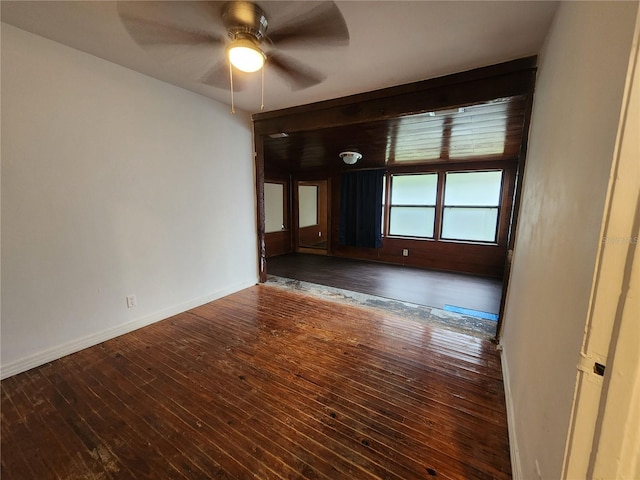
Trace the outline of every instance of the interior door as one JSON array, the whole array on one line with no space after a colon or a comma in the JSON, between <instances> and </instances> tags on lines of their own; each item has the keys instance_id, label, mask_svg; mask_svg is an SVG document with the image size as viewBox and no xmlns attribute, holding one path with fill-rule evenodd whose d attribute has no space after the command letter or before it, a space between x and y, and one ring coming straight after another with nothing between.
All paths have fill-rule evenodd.
<instances>
[{"instance_id":1,"label":"interior door","mask_svg":"<svg viewBox=\"0 0 640 480\"><path fill-rule=\"evenodd\" d=\"M328 254L329 237L328 226L328 180L314 180L312 181L296 181L295 190L295 202L296 208L294 214L296 221L296 227L295 244L297 252L320 254L324 255Z\"/></svg>"},{"instance_id":2,"label":"interior door","mask_svg":"<svg viewBox=\"0 0 640 480\"><path fill-rule=\"evenodd\" d=\"M265 242L265 256L269 257L291 252L292 250L289 208L289 184L287 180L279 179L265 179L264 186Z\"/></svg>"}]
</instances>

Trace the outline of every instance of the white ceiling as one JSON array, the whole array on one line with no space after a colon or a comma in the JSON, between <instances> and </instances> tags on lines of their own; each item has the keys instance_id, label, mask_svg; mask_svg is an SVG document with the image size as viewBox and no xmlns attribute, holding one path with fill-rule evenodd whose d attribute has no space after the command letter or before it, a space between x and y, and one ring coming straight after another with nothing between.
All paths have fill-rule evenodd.
<instances>
[{"instance_id":1,"label":"white ceiling","mask_svg":"<svg viewBox=\"0 0 640 480\"><path fill-rule=\"evenodd\" d=\"M348 46L319 47L281 51L325 74L327 78L321 84L294 92L280 77L265 69L265 111L305 104L417 81L537 54L541 47L557 7L557 2L539 1L336 1L349 27L350 41ZM120 21L114 1L10 1L2 0L1 21L159 79L230 104L230 94L228 90L203 85L194 80L218 59L208 60L207 53L194 46L184 47L171 51L171 58L151 56L132 40ZM236 107L254 113L260 110L260 73L254 75L246 90L235 95ZM270 1L265 9L272 16L278 11L279 3Z\"/></svg>"}]
</instances>

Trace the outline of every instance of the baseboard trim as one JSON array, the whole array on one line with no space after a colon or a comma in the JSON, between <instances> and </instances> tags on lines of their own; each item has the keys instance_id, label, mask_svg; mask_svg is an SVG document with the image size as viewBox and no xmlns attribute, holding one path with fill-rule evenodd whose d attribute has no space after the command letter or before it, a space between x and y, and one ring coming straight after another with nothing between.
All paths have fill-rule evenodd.
<instances>
[{"instance_id":1,"label":"baseboard trim","mask_svg":"<svg viewBox=\"0 0 640 480\"><path fill-rule=\"evenodd\" d=\"M216 291L204 296L192 299L177 305L163 309L154 313L101 331L31 355L4 365L0 365L0 379L4 379L42 365L65 356L133 331L210 302L252 286L257 282L243 282Z\"/></svg>"},{"instance_id":2,"label":"baseboard trim","mask_svg":"<svg viewBox=\"0 0 640 480\"><path fill-rule=\"evenodd\" d=\"M508 431L513 480L523 480L522 470L517 442L515 415L513 400L510 384L510 376L506 352L504 347L501 343L501 359L502 371L506 405L507 415Z\"/></svg>"}]
</instances>

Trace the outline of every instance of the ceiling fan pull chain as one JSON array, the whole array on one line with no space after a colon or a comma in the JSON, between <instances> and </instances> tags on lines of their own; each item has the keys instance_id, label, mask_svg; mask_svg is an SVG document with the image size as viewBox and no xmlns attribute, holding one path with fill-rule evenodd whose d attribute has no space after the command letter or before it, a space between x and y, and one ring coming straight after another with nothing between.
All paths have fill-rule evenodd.
<instances>
[{"instance_id":1,"label":"ceiling fan pull chain","mask_svg":"<svg viewBox=\"0 0 640 480\"><path fill-rule=\"evenodd\" d=\"M264 63L261 69L261 106L260 111L264 110Z\"/></svg>"},{"instance_id":2,"label":"ceiling fan pull chain","mask_svg":"<svg viewBox=\"0 0 640 480\"><path fill-rule=\"evenodd\" d=\"M235 115L234 100L233 77L232 70L232 66L230 62L229 64L230 83L231 101L231 113Z\"/></svg>"}]
</instances>

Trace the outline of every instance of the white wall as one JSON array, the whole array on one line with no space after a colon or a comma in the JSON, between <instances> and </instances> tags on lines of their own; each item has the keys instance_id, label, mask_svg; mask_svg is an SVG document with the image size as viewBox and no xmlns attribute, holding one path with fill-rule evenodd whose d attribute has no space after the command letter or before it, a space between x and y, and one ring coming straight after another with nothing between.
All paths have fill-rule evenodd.
<instances>
[{"instance_id":1,"label":"white wall","mask_svg":"<svg viewBox=\"0 0 640 480\"><path fill-rule=\"evenodd\" d=\"M257 282L255 194L250 117L243 114L232 116L225 105L4 24L2 28L2 324L2 376L6 376L251 285ZM136 294L139 306L127 310L125 295Z\"/></svg>"},{"instance_id":2,"label":"white wall","mask_svg":"<svg viewBox=\"0 0 640 480\"><path fill-rule=\"evenodd\" d=\"M613 156L637 3L609 2L562 2L540 57L521 210L505 317L503 364L514 454L514 478L537 479L560 478L573 400L578 359L587 317L606 196Z\"/></svg>"},{"instance_id":3,"label":"white wall","mask_svg":"<svg viewBox=\"0 0 640 480\"><path fill-rule=\"evenodd\" d=\"M637 246L640 216L640 55L638 50L640 38L640 11L636 17L633 51L631 55L607 201L587 331L581 354L587 361L577 374L576 399L564 467L564 478L629 479L640 479L640 384L640 352L638 348L640 333L640 263ZM592 365L595 360L607 367L604 376L594 374Z\"/></svg>"}]
</instances>

